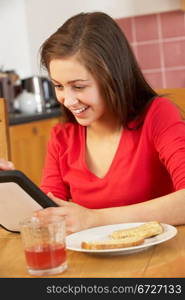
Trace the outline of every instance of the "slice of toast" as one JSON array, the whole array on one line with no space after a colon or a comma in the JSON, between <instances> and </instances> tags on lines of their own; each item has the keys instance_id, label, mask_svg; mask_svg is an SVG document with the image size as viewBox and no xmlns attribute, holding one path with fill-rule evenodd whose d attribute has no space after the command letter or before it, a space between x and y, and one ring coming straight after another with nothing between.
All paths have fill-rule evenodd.
<instances>
[{"instance_id":1,"label":"slice of toast","mask_svg":"<svg viewBox=\"0 0 185 300\"><path fill-rule=\"evenodd\" d=\"M126 229L122 229L115 231L112 232L110 236L113 239L122 239L127 237L138 236L145 238L148 238L162 233L164 230L162 226L159 222L155 221L151 221L138 226Z\"/></svg>"},{"instance_id":2,"label":"slice of toast","mask_svg":"<svg viewBox=\"0 0 185 300\"><path fill-rule=\"evenodd\" d=\"M125 248L139 245L143 243L144 242L144 238L139 236L133 236L131 237L127 237L123 239L113 239L98 241L82 241L81 246L82 249L95 250L115 249L120 248Z\"/></svg>"}]
</instances>

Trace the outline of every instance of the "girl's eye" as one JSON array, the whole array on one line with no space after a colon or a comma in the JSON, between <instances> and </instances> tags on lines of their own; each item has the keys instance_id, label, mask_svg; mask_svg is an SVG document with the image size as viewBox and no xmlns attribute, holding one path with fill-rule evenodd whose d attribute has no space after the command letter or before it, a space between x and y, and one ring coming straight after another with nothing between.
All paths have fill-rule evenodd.
<instances>
[{"instance_id":1,"label":"girl's eye","mask_svg":"<svg viewBox=\"0 0 185 300\"><path fill-rule=\"evenodd\" d=\"M74 89L79 90L81 90L85 88L84 86L74 86Z\"/></svg>"},{"instance_id":2,"label":"girl's eye","mask_svg":"<svg viewBox=\"0 0 185 300\"><path fill-rule=\"evenodd\" d=\"M56 85L58 84L55 85L54 83L54 88L62 90L63 88L63 86L61 85Z\"/></svg>"}]
</instances>

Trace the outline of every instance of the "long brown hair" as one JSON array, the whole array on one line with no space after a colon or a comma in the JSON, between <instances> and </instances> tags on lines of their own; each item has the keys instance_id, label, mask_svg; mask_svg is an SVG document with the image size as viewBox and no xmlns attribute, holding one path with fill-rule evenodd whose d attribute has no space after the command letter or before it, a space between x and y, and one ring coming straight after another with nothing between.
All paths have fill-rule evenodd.
<instances>
[{"instance_id":1,"label":"long brown hair","mask_svg":"<svg viewBox=\"0 0 185 300\"><path fill-rule=\"evenodd\" d=\"M44 42L40 49L41 63L49 72L49 64L52 59L68 57L76 54L80 61L94 77L98 84L102 95L105 100L107 105L123 126L127 126L129 121L133 120L140 116L148 104L157 94L149 85L145 79L140 69L127 40L123 32L114 20L106 14L101 12L94 12L92 13L81 13L74 16L69 19L53 34ZM73 115L67 110L68 119L75 121Z\"/></svg>"}]
</instances>

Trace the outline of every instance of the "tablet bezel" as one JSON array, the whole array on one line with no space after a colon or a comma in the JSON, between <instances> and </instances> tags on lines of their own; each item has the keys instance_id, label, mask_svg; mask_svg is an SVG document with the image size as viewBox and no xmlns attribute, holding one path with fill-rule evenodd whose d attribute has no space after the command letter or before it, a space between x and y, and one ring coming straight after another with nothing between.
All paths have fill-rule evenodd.
<instances>
[{"instance_id":1,"label":"tablet bezel","mask_svg":"<svg viewBox=\"0 0 185 300\"><path fill-rule=\"evenodd\" d=\"M58 205L49 198L38 186L34 183L22 172L18 170L7 170L5 171L0 171L0 183L7 182L13 182L17 184L35 200L39 204L44 208L49 207L53 207L51 206L57 207Z\"/></svg>"},{"instance_id":2,"label":"tablet bezel","mask_svg":"<svg viewBox=\"0 0 185 300\"><path fill-rule=\"evenodd\" d=\"M13 183L19 186L17 187L20 188L20 192L22 190L32 199L28 201L33 201L39 204L41 208L53 207L57 207L58 205L47 196L38 186L34 183L22 172L18 170L6 170L4 171L0 171L0 184L7 183ZM3 225L5 224L1 224L2 221L0 220L0 226L7 230L11 232L19 232L17 229L13 230ZM12 206L13 204L14 198L13 200L12 198ZM34 211L30 211L30 215L32 212ZM5 214L7 213L9 212L5 212Z\"/></svg>"}]
</instances>

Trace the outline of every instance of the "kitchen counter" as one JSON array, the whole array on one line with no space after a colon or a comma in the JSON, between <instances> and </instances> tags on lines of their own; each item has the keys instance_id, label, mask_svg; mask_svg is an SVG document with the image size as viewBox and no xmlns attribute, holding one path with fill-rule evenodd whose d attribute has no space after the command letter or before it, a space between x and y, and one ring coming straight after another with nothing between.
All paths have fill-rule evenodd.
<instances>
[{"instance_id":1,"label":"kitchen counter","mask_svg":"<svg viewBox=\"0 0 185 300\"><path fill-rule=\"evenodd\" d=\"M61 107L55 107L57 108L48 109L40 113L29 114L23 113L18 112L12 113L9 114L9 124L10 126L15 125L17 125L31 122L36 121L53 118L54 117L62 116L62 111Z\"/></svg>"}]
</instances>

